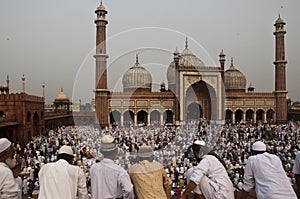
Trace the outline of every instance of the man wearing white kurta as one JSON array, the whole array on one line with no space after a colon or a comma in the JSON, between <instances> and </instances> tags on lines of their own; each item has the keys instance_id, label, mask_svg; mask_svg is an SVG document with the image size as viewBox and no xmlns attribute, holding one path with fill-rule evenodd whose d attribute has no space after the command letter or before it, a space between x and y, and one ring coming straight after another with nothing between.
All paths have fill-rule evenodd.
<instances>
[{"instance_id":1,"label":"man wearing white kurta","mask_svg":"<svg viewBox=\"0 0 300 199\"><path fill-rule=\"evenodd\" d=\"M91 182L91 189L92 199L113 199L120 198L129 199L133 199L134 197L133 185L132 184L129 176L125 169L118 165L114 163L113 159L114 160L117 154L118 149L115 145L114 138L109 135L105 135L101 140L100 150L104 157L104 159L99 163L93 164L90 170Z\"/></svg>"},{"instance_id":2,"label":"man wearing white kurta","mask_svg":"<svg viewBox=\"0 0 300 199\"><path fill-rule=\"evenodd\" d=\"M38 199L56 199L60 198L67 199L75 199L77 195L78 199L88 199L88 195L86 185L86 178L82 170L78 167L70 164L74 157L73 152L71 147L66 145L61 147L58 157L58 161L54 163L49 163L44 165L41 169L39 173L40 188L39 195Z\"/></svg>"},{"instance_id":3,"label":"man wearing white kurta","mask_svg":"<svg viewBox=\"0 0 300 199\"><path fill-rule=\"evenodd\" d=\"M197 186L200 190L199 196L203 195L207 199L234 199L234 189L232 183L229 178L227 172L222 164L215 156L211 155L203 155L201 151L201 147L203 150L206 146L204 141L195 141L192 147L194 155L199 163L193 170L190 179L189 183L181 198L186 199L189 193L194 190Z\"/></svg>"},{"instance_id":4,"label":"man wearing white kurta","mask_svg":"<svg viewBox=\"0 0 300 199\"><path fill-rule=\"evenodd\" d=\"M0 198L11 199L16 199L21 198L21 189L20 189L16 179L14 177L12 170L16 165L16 163L13 158L14 152L14 150L9 140L5 138L1 138L0 141Z\"/></svg>"},{"instance_id":5,"label":"man wearing white kurta","mask_svg":"<svg viewBox=\"0 0 300 199\"><path fill-rule=\"evenodd\" d=\"M245 167L244 174L244 182L243 191L241 197L242 199L246 199L250 190L255 188L257 199L297 199L296 195L286 174L283 168L281 160L275 155L266 152L266 145L260 141L256 141L252 146L251 150L254 155L249 158Z\"/></svg>"}]
</instances>

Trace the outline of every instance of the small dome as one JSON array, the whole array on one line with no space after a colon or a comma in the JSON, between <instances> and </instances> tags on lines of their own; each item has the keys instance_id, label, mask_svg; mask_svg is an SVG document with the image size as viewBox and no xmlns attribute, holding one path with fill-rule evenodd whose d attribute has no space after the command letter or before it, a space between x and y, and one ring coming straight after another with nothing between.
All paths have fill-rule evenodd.
<instances>
[{"instance_id":1,"label":"small dome","mask_svg":"<svg viewBox=\"0 0 300 199\"><path fill-rule=\"evenodd\" d=\"M278 24L284 24L285 22L284 21L280 16L279 14L279 16L275 23Z\"/></svg>"},{"instance_id":2,"label":"small dome","mask_svg":"<svg viewBox=\"0 0 300 199\"><path fill-rule=\"evenodd\" d=\"M55 101L69 101L69 97L68 99L67 95L64 94L63 89L61 89L61 91L57 96L55 99Z\"/></svg>"},{"instance_id":3,"label":"small dome","mask_svg":"<svg viewBox=\"0 0 300 199\"><path fill-rule=\"evenodd\" d=\"M102 1L99 6L98 5L97 10L104 11L106 11L105 7L103 6Z\"/></svg>"},{"instance_id":4,"label":"small dome","mask_svg":"<svg viewBox=\"0 0 300 199\"><path fill-rule=\"evenodd\" d=\"M239 91L245 91L246 87L246 79L242 72L241 73L238 69L237 70L233 64L233 58L231 61L231 65L229 69L225 71L224 76L224 80L225 88L226 90Z\"/></svg>"},{"instance_id":5,"label":"small dome","mask_svg":"<svg viewBox=\"0 0 300 199\"><path fill-rule=\"evenodd\" d=\"M184 50L182 51L181 56L179 60L179 66L190 67L204 67L205 65L202 61L193 54L188 48L187 42L186 40L186 45ZM175 64L174 59L170 64L167 71L167 76L168 84L170 85L175 84ZM177 53L178 50L176 49L175 53Z\"/></svg>"},{"instance_id":6,"label":"small dome","mask_svg":"<svg viewBox=\"0 0 300 199\"><path fill-rule=\"evenodd\" d=\"M143 67L141 66L140 65L138 61L138 56L136 56L136 62L133 67L130 68L123 76L122 82L123 84L123 89L125 92L128 91L134 91L138 89L146 90L151 91L152 81L152 77L150 73Z\"/></svg>"}]
</instances>

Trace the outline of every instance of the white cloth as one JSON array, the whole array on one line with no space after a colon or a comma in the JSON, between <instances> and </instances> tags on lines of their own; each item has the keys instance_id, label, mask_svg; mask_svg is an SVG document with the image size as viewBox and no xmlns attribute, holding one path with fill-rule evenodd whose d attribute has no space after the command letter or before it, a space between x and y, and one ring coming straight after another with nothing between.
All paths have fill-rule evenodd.
<instances>
[{"instance_id":1,"label":"white cloth","mask_svg":"<svg viewBox=\"0 0 300 199\"><path fill-rule=\"evenodd\" d=\"M190 178L193 172L194 168L190 168L186 171L185 176L187 180L187 185L190 181ZM202 194L198 185L196 188L194 188L193 192L198 194Z\"/></svg>"},{"instance_id":2,"label":"white cloth","mask_svg":"<svg viewBox=\"0 0 300 199\"><path fill-rule=\"evenodd\" d=\"M227 172L224 167L217 158L211 155L204 155L202 160L200 162L196 167L194 167L190 180L196 183L205 198L210 199L234 199L234 189L231 181L228 176Z\"/></svg>"},{"instance_id":3,"label":"white cloth","mask_svg":"<svg viewBox=\"0 0 300 199\"><path fill-rule=\"evenodd\" d=\"M1 162L0 163L0 199L22 199L18 197L21 190L20 191L19 186L16 180L15 180L12 172L5 163Z\"/></svg>"},{"instance_id":4,"label":"white cloth","mask_svg":"<svg viewBox=\"0 0 300 199\"><path fill-rule=\"evenodd\" d=\"M69 199L75 199L77 194L78 199L87 199L88 195L86 185L86 178L82 170L77 166L71 165L65 160L61 159L56 162L45 164L41 169L39 173L40 188L39 195L38 199L56 199L60 198Z\"/></svg>"},{"instance_id":5,"label":"white cloth","mask_svg":"<svg viewBox=\"0 0 300 199\"><path fill-rule=\"evenodd\" d=\"M299 151L296 156L295 161L294 159L294 164L292 172L295 174L299 174L300 176L300 151Z\"/></svg>"},{"instance_id":6,"label":"white cloth","mask_svg":"<svg viewBox=\"0 0 300 199\"><path fill-rule=\"evenodd\" d=\"M91 189L92 199L112 199L119 198L130 199L134 198L133 186L129 176L125 169L118 165L114 163L114 161L110 159L105 158L99 163L93 164L90 170L91 182Z\"/></svg>"},{"instance_id":7,"label":"white cloth","mask_svg":"<svg viewBox=\"0 0 300 199\"><path fill-rule=\"evenodd\" d=\"M296 195L286 174L283 168L281 160L275 155L265 152L265 153L252 156L248 158L247 164L244 171L244 184L243 189L248 192L255 187L257 198L260 199L297 199Z\"/></svg>"}]
</instances>

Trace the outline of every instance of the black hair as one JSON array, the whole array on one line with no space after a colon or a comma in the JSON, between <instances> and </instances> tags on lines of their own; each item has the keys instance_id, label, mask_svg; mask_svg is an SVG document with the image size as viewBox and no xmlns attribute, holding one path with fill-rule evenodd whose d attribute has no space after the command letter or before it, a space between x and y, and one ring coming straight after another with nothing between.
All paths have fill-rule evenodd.
<instances>
[{"instance_id":1,"label":"black hair","mask_svg":"<svg viewBox=\"0 0 300 199\"><path fill-rule=\"evenodd\" d=\"M251 150L252 154L257 155L258 154L262 154L266 152L267 151L259 151Z\"/></svg>"},{"instance_id":2,"label":"black hair","mask_svg":"<svg viewBox=\"0 0 300 199\"><path fill-rule=\"evenodd\" d=\"M191 147L193 151L199 152L201 148L201 145L193 144Z\"/></svg>"},{"instance_id":3,"label":"black hair","mask_svg":"<svg viewBox=\"0 0 300 199\"><path fill-rule=\"evenodd\" d=\"M104 151L100 149L100 152L103 154L104 158L110 158L111 159L115 157L117 153L117 148L111 151Z\"/></svg>"},{"instance_id":4,"label":"black hair","mask_svg":"<svg viewBox=\"0 0 300 199\"><path fill-rule=\"evenodd\" d=\"M62 159L65 160L70 164L72 164L72 162L74 158L74 156L72 155L67 154L63 153L62 154L58 154L57 159L58 160Z\"/></svg>"}]
</instances>

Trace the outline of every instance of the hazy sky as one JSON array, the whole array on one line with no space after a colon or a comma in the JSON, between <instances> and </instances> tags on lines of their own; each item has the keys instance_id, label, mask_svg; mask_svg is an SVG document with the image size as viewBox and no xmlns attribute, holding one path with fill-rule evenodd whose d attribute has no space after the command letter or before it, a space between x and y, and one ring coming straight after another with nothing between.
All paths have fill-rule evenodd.
<instances>
[{"instance_id":1,"label":"hazy sky","mask_svg":"<svg viewBox=\"0 0 300 199\"><path fill-rule=\"evenodd\" d=\"M110 57L108 61L109 89L115 91L122 91L121 81L122 74L130 68L135 63L135 54L139 53L139 61L152 75L155 90L162 81L166 82L166 70L173 57L172 54L177 46L180 52L184 49L186 35L189 40L189 47L196 56L209 66L219 66L218 55L223 48L227 57L226 70L230 64L230 57L234 57L234 65L247 77L247 86L252 82L258 92L272 92L274 88L274 25L279 13L286 23L286 38L287 82L288 96L294 101L300 100L299 83L300 65L300 27L299 23L300 11L300 0L257 0L248 1L234 0L190 0L186 1L170 0L154 0L150 1L142 0L104 0L103 3L108 11L107 42L107 50ZM89 102L93 97L95 65L93 56L95 44L95 11L101 0L28 0L24 1L10 0L0 0L0 64L1 68L0 79L0 84L5 84L7 73L10 78L11 92L20 92L22 73L26 75L26 92L37 95L42 93L41 85L45 81L46 103L52 102L62 87L69 98L80 99L84 102Z\"/></svg>"}]
</instances>

